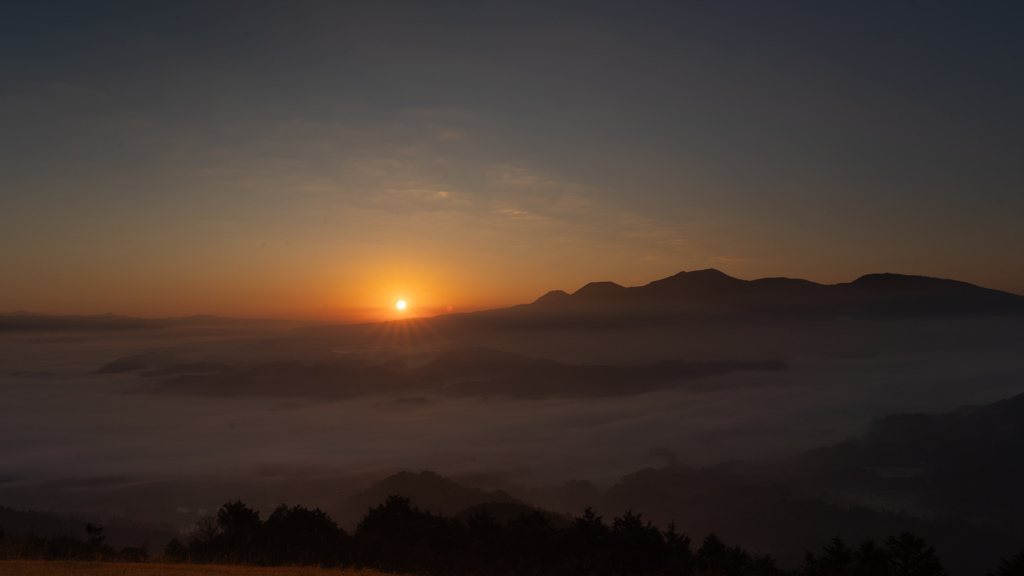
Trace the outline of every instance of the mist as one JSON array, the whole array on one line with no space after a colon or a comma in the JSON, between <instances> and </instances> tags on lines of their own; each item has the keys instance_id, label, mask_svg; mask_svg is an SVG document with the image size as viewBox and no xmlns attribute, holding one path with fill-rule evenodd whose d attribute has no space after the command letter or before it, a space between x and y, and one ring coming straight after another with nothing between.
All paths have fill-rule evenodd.
<instances>
[{"instance_id":1,"label":"mist","mask_svg":"<svg viewBox=\"0 0 1024 576\"><path fill-rule=\"evenodd\" d=\"M2 334L4 492L54 478L122 477L146 482L170 476L247 476L269 468L317 470L318 474L357 476L399 469L430 469L446 474L492 474L530 484L557 484L576 478L607 484L633 470L667 463L664 454L691 465L781 457L862 433L874 417L901 412L935 412L991 402L1020 392L1024 363L1019 317L839 318L744 320L731 315L696 320L577 327L563 322L537 326L467 325L458 315L374 325L304 326L236 322L107 331L6 330Z\"/></svg>"}]
</instances>

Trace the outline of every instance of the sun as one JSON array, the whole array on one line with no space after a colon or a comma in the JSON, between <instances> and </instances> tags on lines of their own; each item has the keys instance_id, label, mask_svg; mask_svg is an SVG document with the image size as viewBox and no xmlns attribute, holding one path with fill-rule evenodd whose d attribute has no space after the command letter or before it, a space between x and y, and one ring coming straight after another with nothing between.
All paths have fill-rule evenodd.
<instances>
[{"instance_id":1,"label":"sun","mask_svg":"<svg viewBox=\"0 0 1024 576\"><path fill-rule=\"evenodd\" d=\"M401 310L405 309L407 303L403 300L399 300L395 305L397 309Z\"/></svg>"}]
</instances>

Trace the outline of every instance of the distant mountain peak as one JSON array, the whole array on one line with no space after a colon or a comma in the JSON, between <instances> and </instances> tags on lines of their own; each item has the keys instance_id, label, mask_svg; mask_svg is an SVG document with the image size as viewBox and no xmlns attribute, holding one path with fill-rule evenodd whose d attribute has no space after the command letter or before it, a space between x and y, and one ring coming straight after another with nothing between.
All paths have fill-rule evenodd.
<instances>
[{"instance_id":1,"label":"distant mountain peak","mask_svg":"<svg viewBox=\"0 0 1024 576\"><path fill-rule=\"evenodd\" d=\"M679 277L713 277L726 278L734 280L737 279L726 274L715 268L704 269L691 271L682 271L668 278Z\"/></svg>"},{"instance_id":2,"label":"distant mountain peak","mask_svg":"<svg viewBox=\"0 0 1024 576\"><path fill-rule=\"evenodd\" d=\"M602 298L621 294L626 288L616 283L608 281L601 281L597 282L590 282L572 294L573 297L580 298Z\"/></svg>"},{"instance_id":3,"label":"distant mountain peak","mask_svg":"<svg viewBox=\"0 0 1024 576\"><path fill-rule=\"evenodd\" d=\"M729 294L748 289L750 282L732 277L716 269L706 269L688 272L684 271L663 279L654 281L641 288L646 291L653 297L660 298L704 298Z\"/></svg>"},{"instance_id":4,"label":"distant mountain peak","mask_svg":"<svg viewBox=\"0 0 1024 576\"><path fill-rule=\"evenodd\" d=\"M714 268L710 268L693 271L682 271L676 274L663 279L652 282L713 282L748 282L728 275Z\"/></svg>"},{"instance_id":5,"label":"distant mountain peak","mask_svg":"<svg viewBox=\"0 0 1024 576\"><path fill-rule=\"evenodd\" d=\"M570 297L568 293L562 290L551 290L534 301L533 304L544 304L558 301L566 297Z\"/></svg>"}]
</instances>

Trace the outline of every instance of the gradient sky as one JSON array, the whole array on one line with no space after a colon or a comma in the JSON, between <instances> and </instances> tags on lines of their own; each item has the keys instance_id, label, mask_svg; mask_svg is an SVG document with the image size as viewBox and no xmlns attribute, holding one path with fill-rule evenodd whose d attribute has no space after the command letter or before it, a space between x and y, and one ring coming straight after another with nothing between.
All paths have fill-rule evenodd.
<instances>
[{"instance_id":1,"label":"gradient sky","mask_svg":"<svg viewBox=\"0 0 1024 576\"><path fill-rule=\"evenodd\" d=\"M883 271L955 278L1024 294L1024 4L1008 2L962 3L586 2L87 2L5 1L0 13L0 310L161 316L194 314L358 320L388 317L394 300L408 299L410 315L523 303L555 288L571 291L594 279L638 285L683 270L718 268L737 277L791 276L831 283Z\"/></svg>"}]
</instances>

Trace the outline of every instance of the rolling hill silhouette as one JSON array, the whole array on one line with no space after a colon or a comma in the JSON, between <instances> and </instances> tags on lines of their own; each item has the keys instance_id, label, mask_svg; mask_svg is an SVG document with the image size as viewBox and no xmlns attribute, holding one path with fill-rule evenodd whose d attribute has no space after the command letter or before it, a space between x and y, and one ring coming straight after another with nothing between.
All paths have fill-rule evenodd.
<instances>
[{"instance_id":1,"label":"rolling hill silhouette","mask_svg":"<svg viewBox=\"0 0 1024 576\"><path fill-rule=\"evenodd\" d=\"M1024 537L1019 520L1024 511L1024 440L1024 393L989 405L965 407L943 414L896 414L875 420L864 438L850 440L803 454L790 463L794 474L834 494L851 493L874 496L875 500L922 508L945 515L1002 525Z\"/></svg>"},{"instance_id":2,"label":"rolling hill silhouette","mask_svg":"<svg viewBox=\"0 0 1024 576\"><path fill-rule=\"evenodd\" d=\"M714 269L684 272L637 287L624 287L612 282L591 282L571 294L560 291L549 292L528 306L532 308L629 310L656 309L703 311L755 310L768 311L842 311L881 314L952 314L975 313L987 314L1024 313L1024 297L953 280L896 274L867 274L849 283L826 285L800 279L780 278L764 278L750 281L734 278Z\"/></svg>"},{"instance_id":3,"label":"rolling hill silhouette","mask_svg":"<svg viewBox=\"0 0 1024 576\"><path fill-rule=\"evenodd\" d=\"M466 486L432 471L422 471L418 473L402 471L375 482L367 489L351 496L333 512L341 523L352 526L371 508L380 504L390 495L397 495L409 498L419 508L437 513L453 516L471 507L484 504L499 504L514 505L519 509L526 508L525 503L501 490L488 491Z\"/></svg>"}]
</instances>

